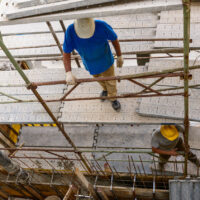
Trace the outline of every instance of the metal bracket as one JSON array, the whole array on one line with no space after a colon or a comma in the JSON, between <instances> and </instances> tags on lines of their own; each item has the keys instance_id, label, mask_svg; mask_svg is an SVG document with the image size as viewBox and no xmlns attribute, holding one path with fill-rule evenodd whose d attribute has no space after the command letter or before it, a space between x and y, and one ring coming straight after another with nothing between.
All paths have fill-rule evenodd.
<instances>
[{"instance_id":1,"label":"metal bracket","mask_svg":"<svg viewBox=\"0 0 200 200\"><path fill-rule=\"evenodd\" d=\"M180 76L180 80L188 80L186 79L191 80L192 80L193 76L192 74L187 74L189 75L183 74Z\"/></svg>"},{"instance_id":2,"label":"metal bracket","mask_svg":"<svg viewBox=\"0 0 200 200\"><path fill-rule=\"evenodd\" d=\"M30 89L28 90L33 89L37 89L37 85L35 85L32 81L31 83L27 85L27 89Z\"/></svg>"}]
</instances>

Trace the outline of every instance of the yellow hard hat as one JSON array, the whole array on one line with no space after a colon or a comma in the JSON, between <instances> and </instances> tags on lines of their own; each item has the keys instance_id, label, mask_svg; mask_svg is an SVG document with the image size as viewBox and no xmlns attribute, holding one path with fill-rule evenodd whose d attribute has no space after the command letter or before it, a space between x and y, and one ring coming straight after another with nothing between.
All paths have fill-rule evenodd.
<instances>
[{"instance_id":1,"label":"yellow hard hat","mask_svg":"<svg viewBox=\"0 0 200 200\"><path fill-rule=\"evenodd\" d=\"M176 127L174 126L176 125L161 125L161 126L160 130L162 135L167 139L171 141L173 141L179 137L179 133Z\"/></svg>"}]
</instances>

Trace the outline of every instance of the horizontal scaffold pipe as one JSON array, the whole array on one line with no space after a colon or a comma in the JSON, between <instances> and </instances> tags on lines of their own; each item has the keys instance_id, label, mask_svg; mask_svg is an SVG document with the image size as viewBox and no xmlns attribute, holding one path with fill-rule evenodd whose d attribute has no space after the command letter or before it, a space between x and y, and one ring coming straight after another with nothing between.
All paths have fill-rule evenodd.
<instances>
[{"instance_id":1,"label":"horizontal scaffold pipe","mask_svg":"<svg viewBox=\"0 0 200 200\"><path fill-rule=\"evenodd\" d=\"M30 58L16 58L17 61L23 61L21 60L30 61L51 61L49 60L58 61L63 60L63 57L61 56L58 56L54 57L44 57L40 58L36 57ZM145 58L153 59L170 58L183 58L183 55L177 56L172 55L168 56L159 56L143 57L125 57L124 55L123 59L125 60L129 59L138 60L147 59ZM77 59L81 60L81 57L76 55L71 55L71 60L73 60ZM8 59L4 58L0 58L0 61L8 61ZM116 57L115 58L116 60Z\"/></svg>"},{"instance_id":2,"label":"horizontal scaffold pipe","mask_svg":"<svg viewBox=\"0 0 200 200\"><path fill-rule=\"evenodd\" d=\"M103 150L86 149L78 149L78 152L85 153L89 153L93 152L96 153L141 153L154 154L151 150L150 152L150 148L147 150L141 150L141 148L135 148L135 150L109 150L101 149ZM21 148L0 148L0 150L20 151L24 151L37 152L39 151L44 152L42 151L49 152L74 152L74 150L72 149L65 148L59 149L61 148L41 148L23 147Z\"/></svg>"},{"instance_id":3,"label":"horizontal scaffold pipe","mask_svg":"<svg viewBox=\"0 0 200 200\"><path fill-rule=\"evenodd\" d=\"M126 55L143 54L160 54L160 53L164 54L173 53L183 53L184 51L184 49L182 48L161 48L163 49L157 48L159 49L152 49L144 51L136 51L126 52L122 52L122 55ZM47 59L48 57L50 58L55 57L53 58L58 57L62 56L60 55L62 54L36 54L34 55L15 55L14 58L19 60L21 59L25 60L27 58L43 58ZM198 47L191 47L190 50L200 50L200 48ZM8 57L4 56L2 56L1 54L0 59L4 59Z\"/></svg>"},{"instance_id":4,"label":"horizontal scaffold pipe","mask_svg":"<svg viewBox=\"0 0 200 200\"><path fill-rule=\"evenodd\" d=\"M144 39L122 39L118 41L120 42L137 42L152 41L183 41L183 38L148 38ZM23 49L38 48L53 47L59 46L55 44L51 44L49 45L43 45L29 46L13 47L7 48L10 50ZM64 45L62 44L58 45L60 46ZM192 39L189 41L192 42Z\"/></svg>"},{"instance_id":5,"label":"horizontal scaffold pipe","mask_svg":"<svg viewBox=\"0 0 200 200\"><path fill-rule=\"evenodd\" d=\"M174 69L169 69L161 71L157 71L141 73L128 75L121 76L109 77L90 78L81 79L77 79L77 83L90 82L102 81L115 80L123 80L130 79L147 78L164 77L168 77L179 76L183 75L183 73L177 74L172 74L175 72L182 72L183 70L183 68L176 68ZM64 80L60 80L62 81L58 81L42 82L34 82L33 84L36 86L51 85L62 84L66 84L66 81ZM190 70L200 69L200 65L195 65L197 66L193 66L189 67L189 71Z\"/></svg>"},{"instance_id":6,"label":"horizontal scaffold pipe","mask_svg":"<svg viewBox=\"0 0 200 200\"><path fill-rule=\"evenodd\" d=\"M177 75L169 74L175 72L183 71L183 68L174 68L176 69L171 69L160 71L147 72L143 73L134 74L130 75L120 76L112 77L110 80L110 77L102 78L93 78L81 79L77 79L77 82L93 82L97 81L114 80L133 79L136 78L155 78L157 74L158 75L167 74L166 77L179 76L183 74L175 74ZM49 85L63 84L66 84L66 81L64 80L60 80L62 81L58 81L40 82L36 82L32 83L36 86ZM3 84L1 85L0 83L0 87L22 87L27 86L29 85L21 84ZM193 66L189 67L189 71L190 70L200 69L200 65L195 65L197 66Z\"/></svg>"},{"instance_id":7,"label":"horizontal scaffold pipe","mask_svg":"<svg viewBox=\"0 0 200 200\"><path fill-rule=\"evenodd\" d=\"M76 158L69 158L53 157L47 157L31 156L13 156L13 158L18 159L36 159L40 160L44 159L53 160L61 160L76 161L81 161L80 159ZM129 160L121 160L113 159L109 159L106 161L113 162L129 162ZM168 163L184 163L184 161L173 161L169 160ZM142 160L142 162L150 163L154 162L152 161L154 160ZM101 161L105 161L105 159L101 158L103 159L96 159L96 160ZM141 160L134 160L134 162L138 162L141 163ZM93 162L96 161L92 159L90 160L87 161ZM157 163L159 161L154 161L155 162Z\"/></svg>"}]
</instances>

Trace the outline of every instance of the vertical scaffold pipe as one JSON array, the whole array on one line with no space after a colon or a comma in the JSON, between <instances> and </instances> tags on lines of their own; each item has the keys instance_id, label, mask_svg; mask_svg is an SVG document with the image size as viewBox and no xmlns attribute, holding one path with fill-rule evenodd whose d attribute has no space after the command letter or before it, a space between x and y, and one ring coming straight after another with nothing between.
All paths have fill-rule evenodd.
<instances>
[{"instance_id":1,"label":"vertical scaffold pipe","mask_svg":"<svg viewBox=\"0 0 200 200\"><path fill-rule=\"evenodd\" d=\"M191 0L183 0L183 10L184 28L184 121L185 129L184 140L186 147L187 150L188 148L188 144L189 126L189 101L188 88L189 82L188 84L189 66L189 56L190 32L190 10ZM188 159L188 152L186 149L185 157L184 176L187 176L188 170L188 163L187 165Z\"/></svg>"}]
</instances>

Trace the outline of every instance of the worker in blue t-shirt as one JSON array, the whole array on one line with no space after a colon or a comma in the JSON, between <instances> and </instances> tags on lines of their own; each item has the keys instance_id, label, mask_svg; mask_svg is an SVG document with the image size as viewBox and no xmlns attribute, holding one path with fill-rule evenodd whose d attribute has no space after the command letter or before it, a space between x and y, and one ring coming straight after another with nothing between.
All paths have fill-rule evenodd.
<instances>
[{"instance_id":1,"label":"worker in blue t-shirt","mask_svg":"<svg viewBox=\"0 0 200 200\"><path fill-rule=\"evenodd\" d=\"M117 67L122 67L123 63L123 59L121 53L119 42L115 33L110 25L103 21L98 20L94 20L91 18L86 18L82 19L77 19L74 24L69 25L65 33L65 38L63 46L63 57L66 73L66 80L67 84L75 85L76 79L71 70L71 52L75 49L77 50L81 57L84 65L87 71L94 77L106 77L115 76L114 69L114 59L109 45L108 40L111 40L116 52L117 56ZM103 81L99 82L103 89L100 96L103 97L109 96L107 97L117 96L116 80L111 81ZM112 106L115 111L120 111L121 107L120 102L115 98L111 98ZM103 102L106 99L102 99Z\"/></svg>"}]
</instances>

